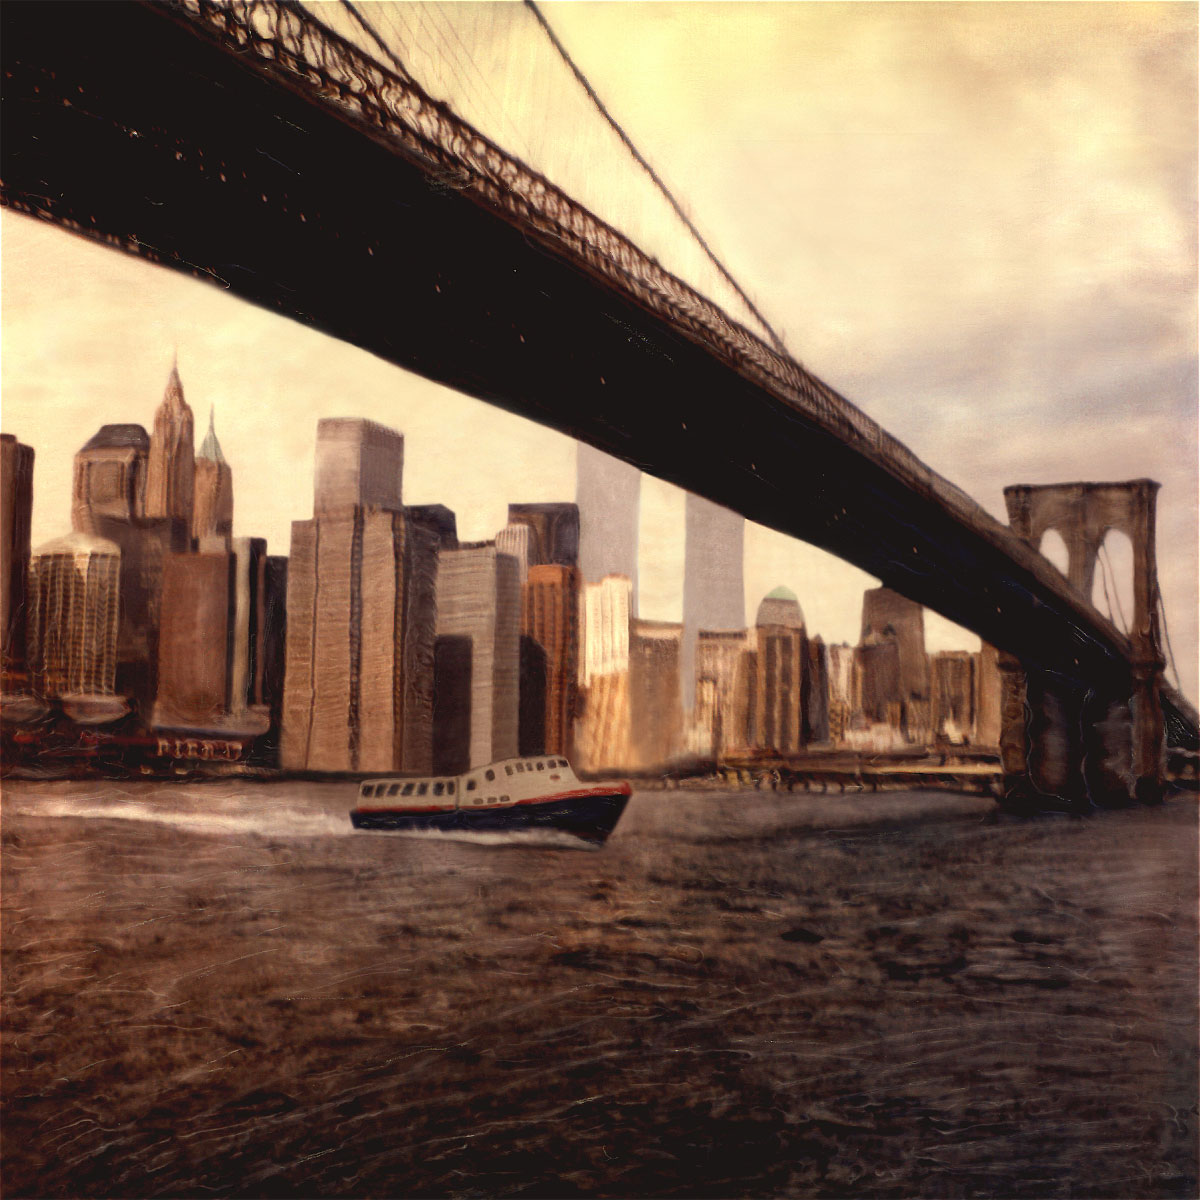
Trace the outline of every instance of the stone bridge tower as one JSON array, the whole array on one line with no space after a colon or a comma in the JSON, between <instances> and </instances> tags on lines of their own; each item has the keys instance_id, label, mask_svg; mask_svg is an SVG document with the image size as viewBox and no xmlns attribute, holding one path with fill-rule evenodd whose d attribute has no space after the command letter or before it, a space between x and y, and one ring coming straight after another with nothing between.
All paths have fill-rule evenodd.
<instances>
[{"instance_id":1,"label":"stone bridge tower","mask_svg":"<svg viewBox=\"0 0 1200 1200\"><path fill-rule=\"evenodd\" d=\"M1037 551L1047 530L1058 531L1068 550L1067 579L1085 603L1090 604L1098 552L1109 529L1126 533L1133 547L1133 606L1131 680L1097 681L1089 687L1065 678L1028 675L1018 660L1005 654L1000 660L1004 687L1001 743L1006 792L1011 796L1029 792L1057 795L1077 803L1116 803L1133 797L1149 802L1161 798L1164 774L1164 731L1160 692L1164 664L1160 638L1155 533L1157 482L1144 479L1118 483L1074 483L1039 486L1018 485L1004 489L1011 529Z\"/></svg>"}]
</instances>

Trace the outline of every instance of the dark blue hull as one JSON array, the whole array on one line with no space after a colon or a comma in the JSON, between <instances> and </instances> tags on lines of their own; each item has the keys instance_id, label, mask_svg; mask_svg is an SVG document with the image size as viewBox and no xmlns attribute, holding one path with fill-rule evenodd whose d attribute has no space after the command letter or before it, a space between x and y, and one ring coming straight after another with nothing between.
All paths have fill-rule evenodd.
<instances>
[{"instance_id":1,"label":"dark blue hull","mask_svg":"<svg viewBox=\"0 0 1200 1200\"><path fill-rule=\"evenodd\" d=\"M467 808L438 812L407 812L401 809L354 809L350 815L354 828L364 830L417 830L493 832L498 831L557 830L596 844L605 841L619 820L629 800L628 791L597 789L589 793L499 808Z\"/></svg>"}]
</instances>

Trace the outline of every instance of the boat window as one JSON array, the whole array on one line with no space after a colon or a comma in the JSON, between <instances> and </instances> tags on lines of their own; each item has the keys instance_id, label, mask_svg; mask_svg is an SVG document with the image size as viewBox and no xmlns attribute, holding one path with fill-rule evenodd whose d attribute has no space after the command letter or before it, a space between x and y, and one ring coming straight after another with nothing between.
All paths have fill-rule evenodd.
<instances>
[{"instance_id":1,"label":"boat window","mask_svg":"<svg viewBox=\"0 0 1200 1200\"><path fill-rule=\"evenodd\" d=\"M439 796L443 794L443 784L440 782L436 782L433 786L433 793L435 796Z\"/></svg>"},{"instance_id":2,"label":"boat window","mask_svg":"<svg viewBox=\"0 0 1200 1200\"><path fill-rule=\"evenodd\" d=\"M468 791L472 791L476 790L477 786L477 781L475 778L471 778L467 781L466 790Z\"/></svg>"},{"instance_id":3,"label":"boat window","mask_svg":"<svg viewBox=\"0 0 1200 1200\"><path fill-rule=\"evenodd\" d=\"M394 797L398 795L400 790L401 785L398 782L390 786L387 793L389 797Z\"/></svg>"},{"instance_id":4,"label":"boat window","mask_svg":"<svg viewBox=\"0 0 1200 1200\"><path fill-rule=\"evenodd\" d=\"M516 769L519 773L523 773L525 769L525 764L518 762L516 765Z\"/></svg>"},{"instance_id":5,"label":"boat window","mask_svg":"<svg viewBox=\"0 0 1200 1200\"><path fill-rule=\"evenodd\" d=\"M413 794L414 786L411 782L404 785L401 794L403 796L409 796Z\"/></svg>"},{"instance_id":6,"label":"boat window","mask_svg":"<svg viewBox=\"0 0 1200 1200\"><path fill-rule=\"evenodd\" d=\"M510 797L507 795L502 795L499 800L503 803L509 802Z\"/></svg>"},{"instance_id":7,"label":"boat window","mask_svg":"<svg viewBox=\"0 0 1200 1200\"><path fill-rule=\"evenodd\" d=\"M447 794L451 795L455 795L456 786L454 781L448 781L446 785Z\"/></svg>"},{"instance_id":8,"label":"boat window","mask_svg":"<svg viewBox=\"0 0 1200 1200\"><path fill-rule=\"evenodd\" d=\"M490 782L495 780L495 773L493 769L489 768L485 773L486 780Z\"/></svg>"},{"instance_id":9,"label":"boat window","mask_svg":"<svg viewBox=\"0 0 1200 1200\"><path fill-rule=\"evenodd\" d=\"M538 771L542 771L545 769L545 765L544 761L540 760L536 764L536 768Z\"/></svg>"},{"instance_id":10,"label":"boat window","mask_svg":"<svg viewBox=\"0 0 1200 1200\"><path fill-rule=\"evenodd\" d=\"M480 796L476 796L473 801L473 804L478 805L484 803L484 799Z\"/></svg>"},{"instance_id":11,"label":"boat window","mask_svg":"<svg viewBox=\"0 0 1200 1200\"><path fill-rule=\"evenodd\" d=\"M507 775L512 776L513 774L513 767L510 765L506 765L505 770Z\"/></svg>"},{"instance_id":12,"label":"boat window","mask_svg":"<svg viewBox=\"0 0 1200 1200\"><path fill-rule=\"evenodd\" d=\"M558 766L566 768L570 764L564 759L558 759Z\"/></svg>"},{"instance_id":13,"label":"boat window","mask_svg":"<svg viewBox=\"0 0 1200 1200\"><path fill-rule=\"evenodd\" d=\"M525 766L528 771L532 772L534 769L533 762L526 762Z\"/></svg>"},{"instance_id":14,"label":"boat window","mask_svg":"<svg viewBox=\"0 0 1200 1200\"><path fill-rule=\"evenodd\" d=\"M428 791L428 783L422 782L417 787L417 795L422 796L426 795Z\"/></svg>"}]
</instances>

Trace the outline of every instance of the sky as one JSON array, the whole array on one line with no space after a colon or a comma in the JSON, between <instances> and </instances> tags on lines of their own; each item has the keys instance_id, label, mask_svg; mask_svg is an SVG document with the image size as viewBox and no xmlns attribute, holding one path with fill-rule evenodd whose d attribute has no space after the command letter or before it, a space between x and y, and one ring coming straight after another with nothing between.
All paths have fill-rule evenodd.
<instances>
[{"instance_id":1,"label":"sky","mask_svg":"<svg viewBox=\"0 0 1200 1200\"><path fill-rule=\"evenodd\" d=\"M1159 569L1183 691L1197 697L1196 6L1188 4L544 3L541 10L602 98L798 358L1003 521L1005 484L1150 477L1160 481ZM201 440L211 405L235 482L235 532L268 537L272 553L287 553L290 521L311 515L314 428L318 416L367 415L405 432L405 502L449 504L465 538L489 538L503 524L507 502L573 498L575 445L567 438L461 396L203 284L7 212L0 219L3 315L2 426L36 448L34 544L68 528L71 457L102 422L151 422L175 354ZM553 58L520 5L375 6L368 10L422 42L455 40L471 54L428 84L503 140L528 134L521 151L683 275L701 270L636 173L598 170L606 131L580 135L579 101L548 103ZM746 615L779 583L797 592L812 631L832 641L857 641L860 592L875 581L824 553L752 525L746 531ZM643 617L680 619L683 495L650 478L643 485L639 590ZM978 639L931 618L929 648L974 647ZM1114 544L1111 560L1119 575L1129 556Z\"/></svg>"}]
</instances>

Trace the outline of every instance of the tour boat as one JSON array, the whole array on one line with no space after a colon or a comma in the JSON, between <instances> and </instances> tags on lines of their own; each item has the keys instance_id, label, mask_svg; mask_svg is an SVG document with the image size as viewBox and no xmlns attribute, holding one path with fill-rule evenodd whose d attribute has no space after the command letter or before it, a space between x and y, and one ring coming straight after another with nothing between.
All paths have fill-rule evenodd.
<instances>
[{"instance_id":1,"label":"tour boat","mask_svg":"<svg viewBox=\"0 0 1200 1200\"><path fill-rule=\"evenodd\" d=\"M505 759L458 775L371 779L360 784L358 804L349 815L355 828L365 830L505 831L550 829L565 832L596 844L605 841L622 815L632 790L628 782L603 782L591 785L579 781L564 757L544 755Z\"/></svg>"}]
</instances>

